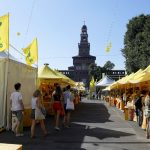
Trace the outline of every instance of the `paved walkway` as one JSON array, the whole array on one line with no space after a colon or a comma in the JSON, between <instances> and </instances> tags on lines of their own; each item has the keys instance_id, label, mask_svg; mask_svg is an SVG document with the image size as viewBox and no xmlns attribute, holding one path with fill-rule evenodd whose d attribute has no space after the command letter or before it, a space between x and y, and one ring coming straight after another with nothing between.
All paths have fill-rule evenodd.
<instances>
[{"instance_id":1,"label":"paved walkway","mask_svg":"<svg viewBox=\"0 0 150 150\"><path fill-rule=\"evenodd\" d=\"M30 130L25 128L25 137L16 137L10 132L4 132L0 134L0 143L8 143L23 144L23 150L81 150L137 150L139 149L146 150L150 149L150 140L146 140L145 131L138 127L136 123L131 121L124 121L123 114L122 112L114 107L110 107L104 102L97 100L83 100L76 108L75 112L72 115L72 121L71 128L67 129L63 128L59 132L53 130L53 117L48 117L46 125L50 134L48 137L42 137L41 130L37 125L37 130L38 134L36 139L30 139Z\"/></svg>"}]
</instances>

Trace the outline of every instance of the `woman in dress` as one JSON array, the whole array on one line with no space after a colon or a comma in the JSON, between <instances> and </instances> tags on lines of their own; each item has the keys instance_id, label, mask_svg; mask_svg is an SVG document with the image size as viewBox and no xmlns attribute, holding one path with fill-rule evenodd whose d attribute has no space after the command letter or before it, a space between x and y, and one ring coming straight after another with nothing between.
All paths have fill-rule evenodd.
<instances>
[{"instance_id":1,"label":"woman in dress","mask_svg":"<svg viewBox=\"0 0 150 150\"><path fill-rule=\"evenodd\" d=\"M63 108L62 103L62 91L60 86L58 85L57 84L55 91L53 93L53 97L54 103L53 104L53 108L55 112L55 130L59 131L60 130L59 126L60 114Z\"/></svg>"},{"instance_id":2,"label":"woman in dress","mask_svg":"<svg viewBox=\"0 0 150 150\"><path fill-rule=\"evenodd\" d=\"M37 119L35 117L35 109L37 108L41 108L42 104L41 106L41 94L40 90L36 90L33 94L32 101L31 100L32 105L31 120L32 118L31 133L31 138L34 138L35 136L35 127ZM43 129L44 135L45 137L47 135L47 131L45 127L44 119L45 117L42 119L38 120L40 123L42 131Z\"/></svg>"}]
</instances>

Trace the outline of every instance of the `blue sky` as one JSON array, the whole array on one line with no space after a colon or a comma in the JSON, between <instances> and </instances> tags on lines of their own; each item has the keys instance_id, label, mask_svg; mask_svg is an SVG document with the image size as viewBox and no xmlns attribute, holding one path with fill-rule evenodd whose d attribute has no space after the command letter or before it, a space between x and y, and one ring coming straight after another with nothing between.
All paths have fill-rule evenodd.
<instances>
[{"instance_id":1,"label":"blue sky","mask_svg":"<svg viewBox=\"0 0 150 150\"><path fill-rule=\"evenodd\" d=\"M115 69L125 69L124 61L124 57L122 55L120 50L124 47L123 43L124 37L126 30L126 25L131 18L139 15L143 13L146 14L150 14L150 1L146 0L23 0L0 0L0 16L1 16L9 12L10 14L10 43L14 46L21 52L21 48L25 47L36 37L38 38L39 52L39 60L38 65L41 66L45 63L49 63L50 67L57 69L66 69L73 64L72 57L78 54L78 44L80 41L80 34L84 19L86 26L87 24L90 46L90 54L96 56L96 64L102 66L109 60L115 64ZM24 57L17 52L10 48L10 52L20 61L24 61ZM106 53L105 50L107 44L107 40L112 42L112 47L110 53ZM17 35L17 32L20 32L20 36Z\"/></svg>"}]
</instances>

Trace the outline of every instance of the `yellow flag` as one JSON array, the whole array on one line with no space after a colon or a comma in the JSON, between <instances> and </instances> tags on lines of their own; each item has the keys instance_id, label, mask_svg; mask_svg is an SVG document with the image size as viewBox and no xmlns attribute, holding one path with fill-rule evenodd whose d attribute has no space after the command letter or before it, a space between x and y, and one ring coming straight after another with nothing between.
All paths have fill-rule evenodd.
<instances>
[{"instance_id":1,"label":"yellow flag","mask_svg":"<svg viewBox=\"0 0 150 150\"><path fill-rule=\"evenodd\" d=\"M6 15L5 15L1 17L0 18L0 52L5 51L3 50L9 49L9 14L8 14Z\"/></svg>"},{"instance_id":2,"label":"yellow flag","mask_svg":"<svg viewBox=\"0 0 150 150\"><path fill-rule=\"evenodd\" d=\"M92 75L92 78L90 82L90 86L92 89L95 85L94 77Z\"/></svg>"},{"instance_id":3,"label":"yellow flag","mask_svg":"<svg viewBox=\"0 0 150 150\"><path fill-rule=\"evenodd\" d=\"M32 43L28 46L25 48L23 48L23 51L26 57L26 63L29 65L31 65L35 63L36 61L37 63L38 57L38 48L37 39L34 39Z\"/></svg>"},{"instance_id":4,"label":"yellow flag","mask_svg":"<svg viewBox=\"0 0 150 150\"><path fill-rule=\"evenodd\" d=\"M105 52L110 52L110 50L112 47L112 46L111 42L109 42L105 50L107 51Z\"/></svg>"}]
</instances>

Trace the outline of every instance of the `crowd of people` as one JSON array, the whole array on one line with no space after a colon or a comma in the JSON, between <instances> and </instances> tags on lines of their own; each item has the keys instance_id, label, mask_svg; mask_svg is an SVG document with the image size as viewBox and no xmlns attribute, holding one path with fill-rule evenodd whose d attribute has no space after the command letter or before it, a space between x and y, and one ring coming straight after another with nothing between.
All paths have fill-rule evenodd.
<instances>
[{"instance_id":1,"label":"crowd of people","mask_svg":"<svg viewBox=\"0 0 150 150\"><path fill-rule=\"evenodd\" d=\"M141 126L142 126L144 116L146 119L146 126L147 124L146 131L146 136L149 140L150 136L150 91L146 89L141 90L138 88L136 88L133 93L133 89L129 89L125 91L127 92L121 92L121 90L114 90L113 92L113 90L109 93L110 97L112 97L116 99L118 99L123 103L124 103L125 106L134 108L137 120L138 125Z\"/></svg>"},{"instance_id":2,"label":"crowd of people","mask_svg":"<svg viewBox=\"0 0 150 150\"><path fill-rule=\"evenodd\" d=\"M63 115L64 117L63 122L63 126L67 128L71 127L70 126L70 121L71 113L74 109L74 104L73 99L74 101L74 96L72 92L71 93L71 89L70 85L66 86L67 87L62 90L60 85L56 84L55 87L55 89L52 94L53 106L53 108L55 116L55 124L54 129L57 131L61 130L60 129L60 116ZM31 128L31 138L34 138L35 136L35 131L36 123L39 122L44 135L45 136L49 135L48 134L48 132L45 126L45 120L46 112L44 107L42 104L42 93L38 88L33 94L31 101L31 109L32 107L31 116L32 121ZM17 122L14 128L13 127L13 132L14 132L16 136L23 136L23 131L19 129L22 125L24 113L24 107L22 95L20 91L21 87L21 83L17 83L14 85L15 91L11 93L10 99L11 111L13 115L15 115L17 118Z\"/></svg>"},{"instance_id":3,"label":"crowd of people","mask_svg":"<svg viewBox=\"0 0 150 150\"><path fill-rule=\"evenodd\" d=\"M150 92L149 90L145 90L139 91L141 90L137 89L133 92L132 91L134 90L129 90L124 93L120 94L113 90L110 94L111 97L119 97L120 100L127 106L128 106L132 103L135 108L135 113L137 117L137 121L139 126L143 125L142 124L143 119L144 115L146 118L146 122L147 126L146 131L146 135L149 140L150 136ZM74 101L74 96L72 91L70 85L66 86L62 91L62 89L60 85L56 84L54 88L54 90L52 94L53 106L54 113L55 117L55 124L54 128L56 131L60 131L60 116L64 115L63 122L63 126L69 129L70 125L70 121L71 113L74 109L74 104L73 99ZM32 107L31 116L32 121L31 128L31 138L35 138L35 128L37 121L39 122L42 130L44 134L44 136L47 136L48 132L45 126L45 118L46 114L45 109L42 104L42 94L41 90L37 89L33 94L31 101L31 109ZM11 94L10 98L10 102L12 114L16 116L17 118L17 122L13 130L16 136L23 136L23 130L20 130L22 125L24 113L24 108L23 99L22 95L20 91L21 87L21 83L17 83L14 85L15 91Z\"/></svg>"}]
</instances>

